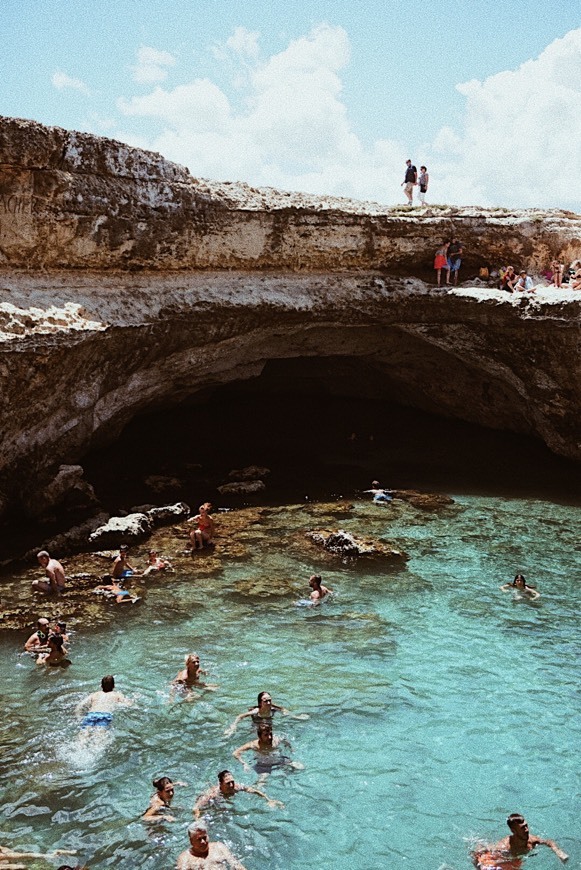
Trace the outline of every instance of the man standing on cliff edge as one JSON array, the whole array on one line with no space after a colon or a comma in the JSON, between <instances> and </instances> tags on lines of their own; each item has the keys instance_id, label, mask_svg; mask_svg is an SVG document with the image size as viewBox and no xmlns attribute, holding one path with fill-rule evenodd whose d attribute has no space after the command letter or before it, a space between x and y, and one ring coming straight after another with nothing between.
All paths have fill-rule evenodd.
<instances>
[{"instance_id":1,"label":"man standing on cliff edge","mask_svg":"<svg viewBox=\"0 0 581 870\"><path fill-rule=\"evenodd\" d=\"M408 200L408 205L413 206L413 189L417 182L417 168L412 163L411 159L407 159L405 176L401 186L403 186L405 194Z\"/></svg>"}]
</instances>

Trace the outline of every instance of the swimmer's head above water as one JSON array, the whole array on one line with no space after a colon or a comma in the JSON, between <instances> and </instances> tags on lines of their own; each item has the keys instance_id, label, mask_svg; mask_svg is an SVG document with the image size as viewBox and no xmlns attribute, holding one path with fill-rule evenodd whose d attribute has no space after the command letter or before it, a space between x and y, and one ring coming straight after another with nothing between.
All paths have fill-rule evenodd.
<instances>
[{"instance_id":1,"label":"swimmer's head above water","mask_svg":"<svg viewBox=\"0 0 581 870\"><path fill-rule=\"evenodd\" d=\"M168 776L162 776L152 781L152 783L160 795L166 799L173 797L175 789L174 788L173 782Z\"/></svg>"},{"instance_id":2,"label":"swimmer's head above water","mask_svg":"<svg viewBox=\"0 0 581 870\"><path fill-rule=\"evenodd\" d=\"M115 686L115 681L113 675L107 675L102 678L101 683L101 687L103 692L110 692L114 690Z\"/></svg>"},{"instance_id":3,"label":"swimmer's head above water","mask_svg":"<svg viewBox=\"0 0 581 870\"><path fill-rule=\"evenodd\" d=\"M220 790L224 795L233 795L235 792L235 780L233 774L229 770L225 769L218 773L218 778Z\"/></svg>"}]
</instances>

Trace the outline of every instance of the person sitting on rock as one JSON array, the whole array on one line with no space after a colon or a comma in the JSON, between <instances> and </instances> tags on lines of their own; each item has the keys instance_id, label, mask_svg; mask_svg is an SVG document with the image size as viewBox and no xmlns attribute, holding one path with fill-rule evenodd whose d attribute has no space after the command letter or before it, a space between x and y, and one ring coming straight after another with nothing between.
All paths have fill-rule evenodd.
<instances>
[{"instance_id":1,"label":"person sitting on rock","mask_svg":"<svg viewBox=\"0 0 581 870\"><path fill-rule=\"evenodd\" d=\"M127 578L133 576L141 576L128 561L128 545L122 544L119 549L119 555L115 558L111 572L113 579L117 580Z\"/></svg>"},{"instance_id":2,"label":"person sitting on rock","mask_svg":"<svg viewBox=\"0 0 581 870\"><path fill-rule=\"evenodd\" d=\"M532 279L527 273L524 269L520 271L518 279L515 285L515 291L520 292L534 292L534 285Z\"/></svg>"},{"instance_id":3,"label":"person sitting on rock","mask_svg":"<svg viewBox=\"0 0 581 870\"><path fill-rule=\"evenodd\" d=\"M200 506L199 510L199 514L192 518L189 522L197 522L198 527L190 532L190 538L193 550L202 549L212 543L214 532L214 522L209 513L212 507L211 503L207 502Z\"/></svg>"},{"instance_id":4,"label":"person sitting on rock","mask_svg":"<svg viewBox=\"0 0 581 870\"><path fill-rule=\"evenodd\" d=\"M59 561L51 557L46 550L42 550L37 555L37 559L40 565L44 568L47 580L33 580L32 585L33 591L38 591L46 594L53 593L57 594L63 591L65 588L66 579L63 567Z\"/></svg>"},{"instance_id":5,"label":"person sitting on rock","mask_svg":"<svg viewBox=\"0 0 581 870\"><path fill-rule=\"evenodd\" d=\"M501 277L500 289L511 293L514 292L515 287L518 277L512 265L509 265L503 273Z\"/></svg>"}]
</instances>

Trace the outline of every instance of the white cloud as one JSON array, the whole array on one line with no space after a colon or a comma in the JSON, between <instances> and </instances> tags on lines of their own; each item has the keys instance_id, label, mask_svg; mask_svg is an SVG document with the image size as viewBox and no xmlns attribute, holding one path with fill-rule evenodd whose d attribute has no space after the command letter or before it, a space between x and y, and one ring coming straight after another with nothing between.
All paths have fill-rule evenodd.
<instances>
[{"instance_id":1,"label":"white cloud","mask_svg":"<svg viewBox=\"0 0 581 870\"><path fill-rule=\"evenodd\" d=\"M580 207L581 195L581 28L551 43L537 59L527 61L517 69L498 73L482 82L475 80L458 85L457 89L467 99L463 128L459 133L443 128L435 139L433 167L441 177L440 186L448 191L448 200L463 204L475 203L551 207ZM449 158L446 165L438 155L449 144Z\"/></svg>"},{"instance_id":2,"label":"white cloud","mask_svg":"<svg viewBox=\"0 0 581 870\"><path fill-rule=\"evenodd\" d=\"M90 95L90 91L86 84L82 80L68 76L67 74L61 71L56 71L53 75L51 80L54 87L60 90L69 89L76 90L86 95Z\"/></svg>"},{"instance_id":3,"label":"white cloud","mask_svg":"<svg viewBox=\"0 0 581 870\"><path fill-rule=\"evenodd\" d=\"M175 57L167 51L161 51L149 46L141 46L137 53L137 64L131 67L133 79L137 82L143 84L151 84L163 81L167 78L168 74L167 68L175 65Z\"/></svg>"},{"instance_id":4,"label":"white cloud","mask_svg":"<svg viewBox=\"0 0 581 870\"><path fill-rule=\"evenodd\" d=\"M236 28L232 36L227 39L226 46L236 54L253 58L257 58L259 54L259 32L250 31L241 26Z\"/></svg>"},{"instance_id":5,"label":"white cloud","mask_svg":"<svg viewBox=\"0 0 581 870\"><path fill-rule=\"evenodd\" d=\"M292 42L284 50L265 59L259 58L259 35L238 27L222 47L211 49L240 92L235 98L209 79L198 78L172 89L156 88L142 96L118 100L117 106L124 117L148 119L148 124L130 134L150 148L190 168L194 176L234 180L314 193L342 195L391 203L405 201L400 188L409 147L387 138L366 146L353 129L342 93L341 73L350 60L350 43L344 28L322 24ZM457 86L466 101L464 119L458 127L443 127L418 158L429 167L431 182L428 201L466 204L579 208L581 162L581 28L550 44L538 58L480 81L474 80Z\"/></svg>"}]
</instances>

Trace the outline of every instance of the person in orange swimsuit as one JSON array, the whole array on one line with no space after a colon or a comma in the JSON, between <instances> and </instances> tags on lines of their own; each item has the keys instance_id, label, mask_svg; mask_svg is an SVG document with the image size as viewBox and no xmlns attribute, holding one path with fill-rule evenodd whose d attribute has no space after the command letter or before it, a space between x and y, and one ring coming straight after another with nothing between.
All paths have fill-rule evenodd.
<instances>
[{"instance_id":1,"label":"person in orange swimsuit","mask_svg":"<svg viewBox=\"0 0 581 870\"><path fill-rule=\"evenodd\" d=\"M199 514L192 518L191 522L197 522L198 527L190 532L190 538L193 549L202 549L212 542L214 531L214 522L212 518L208 513L211 508L211 504L207 502L200 506L199 510Z\"/></svg>"},{"instance_id":2,"label":"person in orange swimsuit","mask_svg":"<svg viewBox=\"0 0 581 870\"><path fill-rule=\"evenodd\" d=\"M446 269L446 284L450 284L450 270L448 262L448 250L450 243L446 241L436 252L434 262L434 268L437 274L437 282L438 288L441 284L441 273L442 269Z\"/></svg>"}]
</instances>

